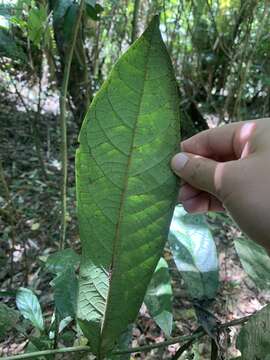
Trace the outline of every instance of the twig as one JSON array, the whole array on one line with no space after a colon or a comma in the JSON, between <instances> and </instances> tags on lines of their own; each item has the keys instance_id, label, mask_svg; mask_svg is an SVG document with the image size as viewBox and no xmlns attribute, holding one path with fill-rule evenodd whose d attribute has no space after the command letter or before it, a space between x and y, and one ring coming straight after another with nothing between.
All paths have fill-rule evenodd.
<instances>
[{"instance_id":1,"label":"twig","mask_svg":"<svg viewBox=\"0 0 270 360\"><path fill-rule=\"evenodd\" d=\"M38 122L40 118L41 112L41 103L42 83L42 62L41 62L39 71L38 72L38 96L37 111L34 116L32 122L33 131L35 146L40 166L42 175L44 180L47 181L48 179L47 174L45 169L44 160L42 155L42 151L40 137L38 126Z\"/></svg>"},{"instance_id":2,"label":"twig","mask_svg":"<svg viewBox=\"0 0 270 360\"><path fill-rule=\"evenodd\" d=\"M66 235L66 209L67 195L66 197L67 189L67 161L68 163L67 154L67 132L66 109L66 103L68 86L69 82L71 65L80 23L84 8L85 0L81 0L79 9L77 17L72 35L71 44L66 57L63 79L61 90L60 99L60 118L61 140L61 152L62 174L61 199L61 221L60 240L59 247L61 251L65 245Z\"/></svg>"},{"instance_id":3,"label":"twig","mask_svg":"<svg viewBox=\"0 0 270 360\"><path fill-rule=\"evenodd\" d=\"M218 348L216 343L214 339L212 339L211 342L211 360L217 360L219 355L218 354Z\"/></svg>"},{"instance_id":4,"label":"twig","mask_svg":"<svg viewBox=\"0 0 270 360\"><path fill-rule=\"evenodd\" d=\"M172 358L171 360L178 360L178 359L192 344L195 340L196 339L192 339L190 340L180 347Z\"/></svg>"},{"instance_id":5,"label":"twig","mask_svg":"<svg viewBox=\"0 0 270 360\"><path fill-rule=\"evenodd\" d=\"M165 347L169 345L177 343L194 341L202 337L207 334L202 330L197 330L193 334L189 335L175 337L160 343L159 343L126 349L115 351L112 352L112 355L116 355L129 354L137 352L143 352L154 349L159 348ZM82 352L91 352L90 346L79 346L77 347L68 347L59 349L39 351L25 354L17 355L9 357L1 357L0 359L11 360L30 359L38 358L42 356L48 356L57 354L61 353ZM219 325L217 329L223 329L234 326L239 325L248 321L253 315L251 315L239 319L233 320L229 322Z\"/></svg>"},{"instance_id":6,"label":"twig","mask_svg":"<svg viewBox=\"0 0 270 360\"><path fill-rule=\"evenodd\" d=\"M65 65L63 79L60 96L60 120L61 142L61 151L62 176L61 193L61 223L60 234L59 249L63 250L65 246L66 236L66 228L67 224L66 219L67 197L67 168L68 164L67 147L67 129L66 110L66 106L68 87L69 83L71 66L75 45L77 39L80 23L82 16L85 4L85 0L81 0L77 17L73 30L70 48L68 50L65 61ZM57 349L58 340L59 318L57 311L55 308L55 329L54 348Z\"/></svg>"},{"instance_id":7,"label":"twig","mask_svg":"<svg viewBox=\"0 0 270 360\"><path fill-rule=\"evenodd\" d=\"M39 358L43 356L48 356L62 353L79 352L89 352L90 350L91 349L87 346L81 346L77 347L68 347L60 349L48 350L39 351L30 353L22 354L17 355L8 357L1 357L0 359L13 360L30 359Z\"/></svg>"},{"instance_id":8,"label":"twig","mask_svg":"<svg viewBox=\"0 0 270 360\"><path fill-rule=\"evenodd\" d=\"M140 3L140 0L135 0L134 4L133 17L132 22L132 26L131 43L132 43L136 40L137 36L137 31L138 19Z\"/></svg>"},{"instance_id":9,"label":"twig","mask_svg":"<svg viewBox=\"0 0 270 360\"><path fill-rule=\"evenodd\" d=\"M168 340L158 343L156 343L152 345L148 345L136 347L130 349L126 349L113 352L113 355L118 355L132 353L139 352L143 352L154 349L159 348L166 347L166 346L178 343L192 340L193 341L198 339L204 336L205 334L206 333L202 330L189 335L181 336L172 338Z\"/></svg>"}]
</instances>

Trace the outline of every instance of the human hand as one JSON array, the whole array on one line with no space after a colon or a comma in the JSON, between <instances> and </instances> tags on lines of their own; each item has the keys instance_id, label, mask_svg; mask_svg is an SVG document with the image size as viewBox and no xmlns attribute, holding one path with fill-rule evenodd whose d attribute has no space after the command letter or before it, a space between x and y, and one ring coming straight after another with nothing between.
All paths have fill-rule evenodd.
<instances>
[{"instance_id":1,"label":"human hand","mask_svg":"<svg viewBox=\"0 0 270 360\"><path fill-rule=\"evenodd\" d=\"M199 212L228 210L240 227L248 236L262 245L270 252L270 118L235 123L204 131L182 142L181 146L183 152L174 156L171 165L175 173L182 178L185 182L180 191L179 199L187 211L193 213Z\"/></svg>"}]
</instances>

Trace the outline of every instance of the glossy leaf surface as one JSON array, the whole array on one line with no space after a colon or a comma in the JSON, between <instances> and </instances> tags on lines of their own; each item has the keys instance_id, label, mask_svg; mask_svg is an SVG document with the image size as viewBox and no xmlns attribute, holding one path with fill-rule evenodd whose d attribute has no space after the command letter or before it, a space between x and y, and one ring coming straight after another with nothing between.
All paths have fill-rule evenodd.
<instances>
[{"instance_id":1,"label":"glossy leaf surface","mask_svg":"<svg viewBox=\"0 0 270 360\"><path fill-rule=\"evenodd\" d=\"M182 206L178 205L175 209L169 235L169 242L177 268L181 273L188 289L191 298L199 300L207 299L211 299L215 297L219 285L218 262L216 247L213 238L203 215L195 215L189 214L184 210Z\"/></svg>"},{"instance_id":2,"label":"glossy leaf surface","mask_svg":"<svg viewBox=\"0 0 270 360\"><path fill-rule=\"evenodd\" d=\"M257 287L261 289L270 290L270 258L264 248L250 239L242 238L238 238L234 240L235 247L239 257L242 265L245 271L251 278L254 282Z\"/></svg>"},{"instance_id":3,"label":"glossy leaf surface","mask_svg":"<svg viewBox=\"0 0 270 360\"><path fill-rule=\"evenodd\" d=\"M166 336L171 336L173 318L172 311L172 293L171 278L169 272L168 265L165 259L161 258L156 268L150 283L148 287L146 295L144 301L147 307L149 312L159 326L164 332Z\"/></svg>"},{"instance_id":4,"label":"glossy leaf surface","mask_svg":"<svg viewBox=\"0 0 270 360\"><path fill-rule=\"evenodd\" d=\"M259 359L270 360L270 305L268 305L262 309L252 316L250 320L243 326L237 339L237 347L241 352L242 356L241 357L242 360L252 360Z\"/></svg>"},{"instance_id":5,"label":"glossy leaf surface","mask_svg":"<svg viewBox=\"0 0 270 360\"><path fill-rule=\"evenodd\" d=\"M79 137L80 147L76 154L77 192L78 215L82 245L82 261L80 271L78 311L79 324L87 337L94 352L101 358L113 348L120 335L136 317L167 237L176 194L176 179L170 168L171 156L175 153L179 143L179 102L177 88L171 63L159 31L157 17L145 32L120 59L114 67L108 79L103 85L92 103L84 121Z\"/></svg>"},{"instance_id":6,"label":"glossy leaf surface","mask_svg":"<svg viewBox=\"0 0 270 360\"><path fill-rule=\"evenodd\" d=\"M17 291L16 300L16 304L21 313L24 317L26 319L30 320L33 325L42 332L44 329L44 322L42 313L40 305L38 299L34 293L29 289L25 288L21 288Z\"/></svg>"}]
</instances>

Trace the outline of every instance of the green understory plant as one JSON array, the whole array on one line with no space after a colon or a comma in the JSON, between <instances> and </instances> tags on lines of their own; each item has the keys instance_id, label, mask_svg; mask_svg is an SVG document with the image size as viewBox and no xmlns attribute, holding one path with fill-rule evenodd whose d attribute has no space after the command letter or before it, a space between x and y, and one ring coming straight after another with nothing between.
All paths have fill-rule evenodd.
<instances>
[{"instance_id":1,"label":"green understory plant","mask_svg":"<svg viewBox=\"0 0 270 360\"><path fill-rule=\"evenodd\" d=\"M82 248L81 257L71 249L65 249L41 259L46 274L50 274L54 297L55 311L51 319L46 318L37 298L33 291L21 287L15 295L18 312L1 303L0 310L0 337L12 328L27 335L30 323L33 331L25 354L8 357L7 359L46 358L53 359L56 353L90 353L98 359L129 359L131 353L166 347L171 344L180 343L175 359L181 356L196 341L206 335L212 340L212 359L223 359L223 349L219 335L229 327L246 323L241 330L237 343L242 360L266 359L269 354L269 305L251 317L240 319L221 325L212 313L210 306L215 300L219 285L217 252L214 241L204 216L187 214L181 206L175 206L177 181L170 168L170 159L177 150L180 139L179 97L173 69L159 30L159 20L156 16L143 34L118 61L91 104L82 126L79 139L80 145L76 155L77 206ZM198 320L198 328L190 335L171 338L173 327L171 278L166 260L161 256L167 239L177 268L182 276ZM151 315L167 337L163 343L131 348L132 328L143 301ZM260 288L269 286L268 257L263 250L242 239L235 239L235 245L245 269L254 280L263 274L265 281L260 282ZM55 338L67 347L55 349ZM260 258L260 272L254 272L255 263ZM23 325L18 324L20 314L25 318ZM254 252L247 251L254 247Z\"/></svg>"}]
</instances>

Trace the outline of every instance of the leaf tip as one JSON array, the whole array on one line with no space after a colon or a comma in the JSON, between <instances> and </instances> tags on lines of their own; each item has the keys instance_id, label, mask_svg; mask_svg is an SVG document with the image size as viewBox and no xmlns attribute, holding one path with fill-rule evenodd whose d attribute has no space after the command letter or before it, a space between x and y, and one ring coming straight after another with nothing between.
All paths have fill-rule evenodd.
<instances>
[{"instance_id":1,"label":"leaf tip","mask_svg":"<svg viewBox=\"0 0 270 360\"><path fill-rule=\"evenodd\" d=\"M155 15L151 20L149 24L144 33L144 35L149 36L150 33L152 37L153 34L160 34L159 26L160 22L160 17L159 15Z\"/></svg>"}]
</instances>

